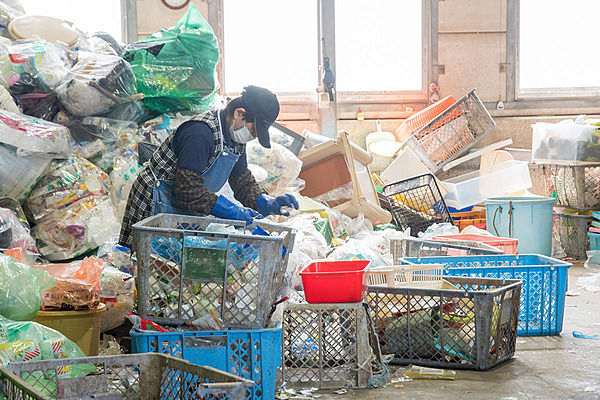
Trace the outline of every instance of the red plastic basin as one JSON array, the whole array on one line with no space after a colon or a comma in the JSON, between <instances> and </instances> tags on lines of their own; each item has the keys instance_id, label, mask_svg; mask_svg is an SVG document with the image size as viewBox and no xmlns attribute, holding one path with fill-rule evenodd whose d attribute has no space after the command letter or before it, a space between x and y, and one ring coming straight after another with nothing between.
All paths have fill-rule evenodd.
<instances>
[{"instance_id":1,"label":"red plastic basin","mask_svg":"<svg viewBox=\"0 0 600 400\"><path fill-rule=\"evenodd\" d=\"M300 273L302 279L305 297L307 303L348 303L361 301L366 293L368 272L371 262L370 260L355 260L351 261L320 261L314 262L306 266Z\"/></svg>"}]
</instances>

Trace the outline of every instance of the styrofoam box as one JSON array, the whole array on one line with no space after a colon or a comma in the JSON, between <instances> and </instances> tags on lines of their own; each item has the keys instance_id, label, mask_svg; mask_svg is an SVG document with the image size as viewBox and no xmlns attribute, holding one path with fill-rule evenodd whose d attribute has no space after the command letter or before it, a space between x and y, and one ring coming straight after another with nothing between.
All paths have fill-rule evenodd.
<instances>
[{"instance_id":1,"label":"styrofoam box","mask_svg":"<svg viewBox=\"0 0 600 400\"><path fill-rule=\"evenodd\" d=\"M586 124L577 124L572 121L564 121L556 124L546 123L537 123L532 125L533 130L532 141L532 163L542 164L578 165L595 164L600 163L600 145L598 144L600 140L600 127Z\"/></svg>"},{"instance_id":2,"label":"styrofoam box","mask_svg":"<svg viewBox=\"0 0 600 400\"><path fill-rule=\"evenodd\" d=\"M446 205L459 209L471 206L483 202L486 198L495 197L499 197L530 188L532 184L527 161L522 161L510 160L485 169L473 172L443 181L444 185L449 192L444 198Z\"/></svg>"}]
</instances>

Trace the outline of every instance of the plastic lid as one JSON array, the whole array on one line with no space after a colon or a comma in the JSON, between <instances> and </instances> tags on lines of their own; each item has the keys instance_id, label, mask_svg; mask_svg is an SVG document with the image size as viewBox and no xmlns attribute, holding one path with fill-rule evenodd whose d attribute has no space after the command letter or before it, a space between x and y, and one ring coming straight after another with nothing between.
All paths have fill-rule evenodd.
<instances>
[{"instance_id":1,"label":"plastic lid","mask_svg":"<svg viewBox=\"0 0 600 400\"><path fill-rule=\"evenodd\" d=\"M56 44L65 44L70 47L76 44L79 38L77 31L68 23L63 20L47 16L25 15L13 20L9 25L8 29L10 34L16 39L35 39L40 38Z\"/></svg>"}]
</instances>

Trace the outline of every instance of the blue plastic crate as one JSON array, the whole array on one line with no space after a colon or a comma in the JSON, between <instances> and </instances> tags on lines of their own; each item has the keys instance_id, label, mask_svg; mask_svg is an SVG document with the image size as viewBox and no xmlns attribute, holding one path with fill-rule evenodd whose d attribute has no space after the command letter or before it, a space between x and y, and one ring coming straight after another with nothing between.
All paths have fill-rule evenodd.
<instances>
[{"instance_id":1,"label":"blue plastic crate","mask_svg":"<svg viewBox=\"0 0 600 400\"><path fill-rule=\"evenodd\" d=\"M281 342L282 334L281 327L266 329L211 331L158 332L141 332L133 330L130 333L132 341L132 353L156 352L170 355L184 359L194 364L212 367L255 382L254 387L247 389L247 400L270 400L275 397L276 381L276 368L281 365Z\"/></svg>"},{"instance_id":2,"label":"blue plastic crate","mask_svg":"<svg viewBox=\"0 0 600 400\"><path fill-rule=\"evenodd\" d=\"M513 279L519 279L523 281L522 287L517 334L521 336L550 335L558 335L562 330L566 292L568 285L568 268L573 264L542 255L527 254L529 255L491 255L487 256L439 257L405 257L405 261L410 264L445 264L443 275Z\"/></svg>"}]
</instances>

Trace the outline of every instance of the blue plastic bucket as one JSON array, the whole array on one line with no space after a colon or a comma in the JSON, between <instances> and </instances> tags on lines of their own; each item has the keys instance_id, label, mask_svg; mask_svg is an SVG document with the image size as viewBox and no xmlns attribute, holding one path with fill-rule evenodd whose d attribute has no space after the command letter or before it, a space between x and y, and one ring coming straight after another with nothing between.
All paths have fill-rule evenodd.
<instances>
[{"instance_id":1,"label":"blue plastic bucket","mask_svg":"<svg viewBox=\"0 0 600 400\"><path fill-rule=\"evenodd\" d=\"M502 237L516 238L519 240L517 251L522 254L539 254L550 256L552 247L552 233L553 217L552 210L555 199L546 197L503 197L485 199L486 211L486 228L490 233Z\"/></svg>"}]
</instances>

